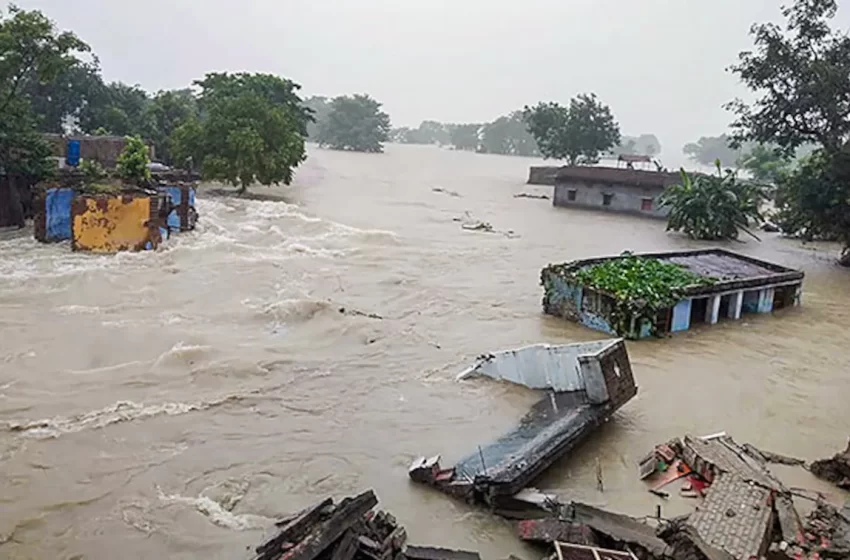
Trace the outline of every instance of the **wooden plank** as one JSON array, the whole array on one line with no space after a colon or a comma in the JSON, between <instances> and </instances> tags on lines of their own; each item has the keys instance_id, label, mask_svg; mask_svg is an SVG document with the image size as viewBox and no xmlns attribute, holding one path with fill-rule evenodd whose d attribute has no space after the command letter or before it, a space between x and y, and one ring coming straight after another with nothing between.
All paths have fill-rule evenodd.
<instances>
[{"instance_id":1,"label":"wooden plank","mask_svg":"<svg viewBox=\"0 0 850 560\"><path fill-rule=\"evenodd\" d=\"M355 534L352 530L347 530L339 541L335 547L330 559L331 560L353 560L354 557L357 551L357 540Z\"/></svg>"},{"instance_id":2,"label":"wooden plank","mask_svg":"<svg viewBox=\"0 0 850 560\"><path fill-rule=\"evenodd\" d=\"M294 543L301 540L310 528L320 521L323 513L327 512L334 502L330 497L304 510L292 517L275 525L282 529L277 535L255 549L259 560L264 560L268 558L274 558L274 554L283 551L282 546L288 543Z\"/></svg>"},{"instance_id":3,"label":"wooden plank","mask_svg":"<svg viewBox=\"0 0 850 560\"><path fill-rule=\"evenodd\" d=\"M352 526L360 521L364 515L377 505L377 499L373 491L369 490L353 498L347 499L340 503L330 517L304 538L296 545L283 553L283 555L269 560L313 560L336 541Z\"/></svg>"}]
</instances>

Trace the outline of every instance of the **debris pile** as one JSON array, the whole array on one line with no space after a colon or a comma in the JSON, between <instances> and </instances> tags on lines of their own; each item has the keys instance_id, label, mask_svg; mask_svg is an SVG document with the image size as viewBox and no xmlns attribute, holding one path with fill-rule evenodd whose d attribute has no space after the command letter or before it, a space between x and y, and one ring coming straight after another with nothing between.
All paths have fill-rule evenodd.
<instances>
[{"instance_id":1,"label":"debris pile","mask_svg":"<svg viewBox=\"0 0 850 560\"><path fill-rule=\"evenodd\" d=\"M275 534L254 550L253 560L481 560L477 553L427 547L405 547L407 536L406 532L391 514L381 511L372 511L378 501L373 491L369 490L357 496L343 499L336 505L331 497L276 524Z\"/></svg>"},{"instance_id":2,"label":"debris pile","mask_svg":"<svg viewBox=\"0 0 850 560\"><path fill-rule=\"evenodd\" d=\"M639 462L640 477L647 481L649 490L657 495L667 494L661 490L678 481L682 484L682 496L700 500L692 514L672 519L663 519L659 508L654 518L637 519L579 503L559 504L554 496L548 496L545 507L550 512L548 517L520 521L515 525L519 538L530 542L551 544L566 543L586 548L605 547L607 556L599 552L601 558L620 558L609 551L650 560L750 560L754 558L816 560L850 557L850 502L840 510L818 496L815 512L803 520L795 507L795 498L808 497L784 487L768 468L769 463L801 465L800 460L759 450L749 445L740 445L724 433L699 438L688 436L659 445Z\"/></svg>"},{"instance_id":3,"label":"debris pile","mask_svg":"<svg viewBox=\"0 0 850 560\"><path fill-rule=\"evenodd\" d=\"M573 449L637 394L637 390L626 346L622 338L601 341L554 346L543 344L485 355L458 377L482 375L523 385L535 389L549 389L514 428L490 443L480 446L452 467L442 469L439 455L429 458L419 457L409 466L409 478L415 482L431 486L454 497L489 506L496 513L511 518L537 517L549 507L550 497L531 491L527 486L554 463ZM538 363L547 363L545 370L533 367Z\"/></svg>"},{"instance_id":4,"label":"debris pile","mask_svg":"<svg viewBox=\"0 0 850 560\"><path fill-rule=\"evenodd\" d=\"M813 474L836 485L841 488L850 490L850 441L846 449L829 459L818 460L812 463L810 469Z\"/></svg>"}]
</instances>

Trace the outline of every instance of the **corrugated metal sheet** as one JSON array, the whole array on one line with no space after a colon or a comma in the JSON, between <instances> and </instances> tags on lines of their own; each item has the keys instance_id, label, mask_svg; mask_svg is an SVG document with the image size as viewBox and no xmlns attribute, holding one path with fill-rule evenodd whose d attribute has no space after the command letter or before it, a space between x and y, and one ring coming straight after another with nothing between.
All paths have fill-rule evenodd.
<instances>
[{"instance_id":1,"label":"corrugated metal sheet","mask_svg":"<svg viewBox=\"0 0 850 560\"><path fill-rule=\"evenodd\" d=\"M538 344L514 350L501 351L481 357L474 365L460 374L458 380L477 374L522 385L534 389L551 389L561 392L585 390L585 382L578 356L591 357L620 342L620 338L609 340L561 345Z\"/></svg>"},{"instance_id":2,"label":"corrugated metal sheet","mask_svg":"<svg viewBox=\"0 0 850 560\"><path fill-rule=\"evenodd\" d=\"M161 241L160 229L152 214L151 196L125 194L117 196L106 195L90 196L81 195L75 198L72 204L72 249L108 253L126 250L140 250L156 248Z\"/></svg>"}]
</instances>

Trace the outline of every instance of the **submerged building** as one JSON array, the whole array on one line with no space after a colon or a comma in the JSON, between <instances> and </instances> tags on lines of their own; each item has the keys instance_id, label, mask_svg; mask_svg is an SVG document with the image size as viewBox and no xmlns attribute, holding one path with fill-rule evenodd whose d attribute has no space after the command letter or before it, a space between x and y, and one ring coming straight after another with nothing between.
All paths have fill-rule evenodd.
<instances>
[{"instance_id":1,"label":"submerged building","mask_svg":"<svg viewBox=\"0 0 850 560\"><path fill-rule=\"evenodd\" d=\"M553 205L557 207L578 207L662 218L666 217L670 209L660 205L660 198L667 187L681 181L679 174L653 170L637 169L632 166L623 168L584 166L561 167L556 173Z\"/></svg>"},{"instance_id":2,"label":"submerged building","mask_svg":"<svg viewBox=\"0 0 850 560\"><path fill-rule=\"evenodd\" d=\"M700 324L715 324L723 320L736 320L747 314L766 313L800 304L804 272L721 249L704 250L619 256L582 260L547 267L542 271L541 280L544 289L543 308L547 314L565 318L606 333L634 339L683 331ZM675 298L648 315L639 298L624 301L623 292L617 295L586 281L587 274L581 272L625 258L651 259L677 267L694 280L671 291Z\"/></svg>"}]
</instances>

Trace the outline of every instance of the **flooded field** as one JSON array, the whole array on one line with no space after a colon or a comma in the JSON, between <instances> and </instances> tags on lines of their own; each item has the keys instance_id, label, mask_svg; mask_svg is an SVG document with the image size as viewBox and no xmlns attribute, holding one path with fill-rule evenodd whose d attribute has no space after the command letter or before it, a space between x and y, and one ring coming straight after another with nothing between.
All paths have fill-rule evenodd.
<instances>
[{"instance_id":1,"label":"flooded field","mask_svg":"<svg viewBox=\"0 0 850 560\"><path fill-rule=\"evenodd\" d=\"M665 232L663 222L552 207L550 201L513 197L519 192L548 193L550 189L523 185L532 160L391 145L383 156L313 150L292 187L253 190L282 197L267 201L201 196L199 229L173 239L159 252L110 256L73 255L66 245L44 246L24 235L0 239L0 557L7 558L139 558L241 558L275 518L329 495L349 495L370 487L407 528L412 543L474 548L489 560L515 553L533 559L502 521L407 482L407 465L416 455L441 453L449 464L513 424L537 398L532 392L482 379L457 384L454 376L482 352L537 342L563 342L603 338L600 334L541 314L540 269L552 262L623 252L706 247ZM611 422L539 482L544 489L637 515L653 514L655 501L636 478L636 462L653 444L687 432L702 434L724 431L768 450L814 459L831 454L846 444L850 395L850 271L835 267L833 253L765 233L763 241L728 244L731 249L806 271L802 308L628 345L640 392ZM490 222L494 233L463 230L463 219ZM604 468L605 493L596 492L596 459ZM796 483L834 492L802 472Z\"/></svg>"}]
</instances>

